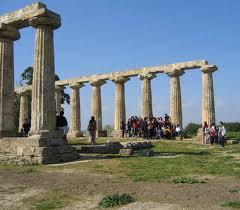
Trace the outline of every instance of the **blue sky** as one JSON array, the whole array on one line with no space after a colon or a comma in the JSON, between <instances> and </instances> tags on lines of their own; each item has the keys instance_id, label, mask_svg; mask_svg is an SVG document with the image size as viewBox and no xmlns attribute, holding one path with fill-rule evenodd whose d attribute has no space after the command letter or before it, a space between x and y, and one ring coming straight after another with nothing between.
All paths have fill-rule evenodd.
<instances>
[{"instance_id":1,"label":"blue sky","mask_svg":"<svg viewBox=\"0 0 240 210\"><path fill-rule=\"evenodd\" d=\"M225 0L203 0L199 1L185 0L123 0L119 1L107 0L73 0L69 1L63 0L43 0L49 9L61 14L62 22L61 28L55 31L55 61L56 73L63 79L77 77L85 75L124 70L138 67L159 65L177 62L181 62L199 59L206 59L211 64L216 64L219 69L214 75L214 83L217 121L240 121L239 97L240 81L240 29L239 25L240 15L240 1L236 0L229 1ZM191 122L201 122L201 72L197 69L192 71L188 71L181 78L183 110L183 118L184 124ZM18 84L20 74L25 68L33 64L34 36L34 28L21 29L21 39L15 43L15 79ZM153 110L155 115L160 116L169 111L169 79L166 75L158 74L157 78L152 80ZM126 85L126 109L127 115L140 115L141 82L136 78L132 78ZM114 84L109 81L102 89L103 124L113 124L114 99ZM91 87L87 85L80 90L82 118L82 127L84 130L90 116L91 92ZM18 9L34 2L30 0L0 0L0 14ZM65 107L67 117L69 114L69 108Z\"/></svg>"}]
</instances>

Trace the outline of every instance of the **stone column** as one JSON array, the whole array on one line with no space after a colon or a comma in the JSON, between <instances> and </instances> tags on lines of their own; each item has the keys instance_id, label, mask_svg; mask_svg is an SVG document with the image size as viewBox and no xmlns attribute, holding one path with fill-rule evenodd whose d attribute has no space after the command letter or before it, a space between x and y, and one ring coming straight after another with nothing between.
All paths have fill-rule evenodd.
<instances>
[{"instance_id":1,"label":"stone column","mask_svg":"<svg viewBox=\"0 0 240 210\"><path fill-rule=\"evenodd\" d=\"M94 116L97 124L97 137L102 137L107 136L107 132L104 130L102 130L102 112L101 95L101 86L106 83L105 80L96 80L94 81L90 81L90 85L92 86L92 116Z\"/></svg>"},{"instance_id":2,"label":"stone column","mask_svg":"<svg viewBox=\"0 0 240 210\"><path fill-rule=\"evenodd\" d=\"M68 133L68 137L70 138L79 137L83 136L81 130L81 124L80 107L80 100L79 89L84 86L82 83L73 83L75 84L71 84L70 87L72 89L71 96L71 101L70 106L71 104L70 115L70 128Z\"/></svg>"},{"instance_id":3,"label":"stone column","mask_svg":"<svg viewBox=\"0 0 240 210\"><path fill-rule=\"evenodd\" d=\"M26 119L28 123L29 121L30 123L30 114L29 114L30 112L29 107L30 91L23 91L25 92L20 92L19 94L20 98L20 102L19 119L19 130L18 128L19 133L21 133L23 128L23 125Z\"/></svg>"},{"instance_id":4,"label":"stone column","mask_svg":"<svg viewBox=\"0 0 240 210\"><path fill-rule=\"evenodd\" d=\"M59 114L61 110L61 105L62 91L64 90L64 86L56 86L55 89L55 94L56 108L56 113Z\"/></svg>"},{"instance_id":5,"label":"stone column","mask_svg":"<svg viewBox=\"0 0 240 210\"><path fill-rule=\"evenodd\" d=\"M149 117L153 116L152 105L152 97L151 84L151 80L156 77L156 75L149 73L147 74L140 74L139 77L142 81L142 95L141 112L141 116L142 118Z\"/></svg>"},{"instance_id":6,"label":"stone column","mask_svg":"<svg viewBox=\"0 0 240 210\"><path fill-rule=\"evenodd\" d=\"M53 30L61 26L60 18L50 17L45 16L43 17L35 17L29 20L29 24L35 28L36 28L34 57L33 74L32 94L31 127L30 135L48 133L54 133L56 126L56 104L54 99L55 97L55 77L54 54L54 49Z\"/></svg>"},{"instance_id":7,"label":"stone column","mask_svg":"<svg viewBox=\"0 0 240 210\"><path fill-rule=\"evenodd\" d=\"M178 125L179 124L182 128L182 108L181 93L180 76L184 74L185 73L183 70L179 69L174 69L174 70L167 73L167 74L170 78L170 116L172 124Z\"/></svg>"},{"instance_id":8,"label":"stone column","mask_svg":"<svg viewBox=\"0 0 240 210\"><path fill-rule=\"evenodd\" d=\"M214 93L213 80L212 73L217 70L217 67L214 65L207 65L201 68L202 74L202 122L203 124L205 120L208 123L209 127L211 123L215 122L215 112Z\"/></svg>"},{"instance_id":9,"label":"stone column","mask_svg":"<svg viewBox=\"0 0 240 210\"><path fill-rule=\"evenodd\" d=\"M14 52L13 41L18 40L20 37L19 31L12 27L6 24L0 23L0 138L10 136L14 136L16 133L14 122L14 65Z\"/></svg>"},{"instance_id":10,"label":"stone column","mask_svg":"<svg viewBox=\"0 0 240 210\"><path fill-rule=\"evenodd\" d=\"M125 100L125 88L124 83L130 80L129 78L122 77L118 77L111 80L116 84L115 93L115 97L114 116L114 128L113 135L116 137L120 137L122 136L121 129L121 124L122 122L126 123L126 119Z\"/></svg>"}]
</instances>

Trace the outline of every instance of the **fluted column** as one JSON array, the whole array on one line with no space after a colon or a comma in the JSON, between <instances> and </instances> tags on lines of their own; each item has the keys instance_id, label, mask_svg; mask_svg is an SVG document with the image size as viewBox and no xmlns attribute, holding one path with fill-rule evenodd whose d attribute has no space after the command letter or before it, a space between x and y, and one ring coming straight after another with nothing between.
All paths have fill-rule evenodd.
<instances>
[{"instance_id":1,"label":"fluted column","mask_svg":"<svg viewBox=\"0 0 240 210\"><path fill-rule=\"evenodd\" d=\"M30 135L45 133L55 130L56 126L56 113L55 92L55 77L54 54L54 49L53 30L60 27L60 18L46 17L36 17L29 20L30 25L36 28L35 41L34 59L33 72L32 97L31 122L31 128Z\"/></svg>"},{"instance_id":2,"label":"fluted column","mask_svg":"<svg viewBox=\"0 0 240 210\"><path fill-rule=\"evenodd\" d=\"M214 122L215 122L215 112L214 93L213 80L212 73L217 70L217 67L214 65L207 65L203 67L202 66L201 72L202 70L202 122L203 124L205 120L209 125Z\"/></svg>"},{"instance_id":3,"label":"fluted column","mask_svg":"<svg viewBox=\"0 0 240 210\"><path fill-rule=\"evenodd\" d=\"M71 104L70 113L70 128L68 133L68 137L71 138L78 137L82 136L81 128L81 124L80 107L80 100L79 89L84 86L82 83L73 83L75 84L71 84L70 87L72 89L71 96L71 101L70 106Z\"/></svg>"},{"instance_id":4,"label":"fluted column","mask_svg":"<svg viewBox=\"0 0 240 210\"><path fill-rule=\"evenodd\" d=\"M61 110L61 105L62 91L64 90L64 86L56 86L55 89L55 94L56 108L56 113L59 114Z\"/></svg>"},{"instance_id":5,"label":"fluted column","mask_svg":"<svg viewBox=\"0 0 240 210\"><path fill-rule=\"evenodd\" d=\"M19 130L18 128L19 133L21 133L23 128L23 125L26 119L28 123L29 121L30 123L30 114L29 114L30 112L29 107L30 91L26 91L24 92L20 92L19 94L20 98L20 102L19 117Z\"/></svg>"},{"instance_id":6,"label":"fluted column","mask_svg":"<svg viewBox=\"0 0 240 210\"><path fill-rule=\"evenodd\" d=\"M151 80L156 77L156 75L149 73L147 74L140 74L139 77L142 81L142 95L141 112L141 116L142 118L146 117L150 118L149 117L153 116L152 105L152 97L151 84Z\"/></svg>"},{"instance_id":7,"label":"fluted column","mask_svg":"<svg viewBox=\"0 0 240 210\"><path fill-rule=\"evenodd\" d=\"M126 119L125 100L125 82L129 81L131 79L123 77L122 77L118 77L111 80L116 84L115 93L115 97L114 116L114 135L120 137L121 135L121 124L122 122L126 123Z\"/></svg>"},{"instance_id":8,"label":"fluted column","mask_svg":"<svg viewBox=\"0 0 240 210\"><path fill-rule=\"evenodd\" d=\"M102 136L106 136L106 131L103 131L102 128L102 111L101 94L101 86L106 83L105 80L97 80L93 81L90 81L90 85L92 86L92 116L94 116L96 121L97 127L97 135L98 137Z\"/></svg>"},{"instance_id":9,"label":"fluted column","mask_svg":"<svg viewBox=\"0 0 240 210\"><path fill-rule=\"evenodd\" d=\"M13 41L18 40L20 37L19 31L12 27L2 23L0 23L0 138L7 136L14 136L16 133L14 122L14 65L14 52Z\"/></svg>"},{"instance_id":10,"label":"fluted column","mask_svg":"<svg viewBox=\"0 0 240 210\"><path fill-rule=\"evenodd\" d=\"M180 76L184 74L185 73L183 70L179 69L174 69L167 73L167 74L170 78L170 116L172 124L177 125L179 124L182 128L182 108L181 93Z\"/></svg>"}]
</instances>

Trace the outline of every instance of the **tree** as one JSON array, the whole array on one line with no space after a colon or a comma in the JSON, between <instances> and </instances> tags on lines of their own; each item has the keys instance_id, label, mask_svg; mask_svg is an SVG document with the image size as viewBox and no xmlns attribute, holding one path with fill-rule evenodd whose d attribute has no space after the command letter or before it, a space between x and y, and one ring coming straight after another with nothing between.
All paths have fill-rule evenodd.
<instances>
[{"instance_id":1,"label":"tree","mask_svg":"<svg viewBox=\"0 0 240 210\"><path fill-rule=\"evenodd\" d=\"M33 67L30 67L30 66L26 68L21 75L21 83L27 85L32 85L33 77ZM61 92L61 104L68 103L66 104L70 104L70 98L69 94L65 93L64 88ZM55 74L55 81L56 81L60 80L59 76Z\"/></svg>"}]
</instances>

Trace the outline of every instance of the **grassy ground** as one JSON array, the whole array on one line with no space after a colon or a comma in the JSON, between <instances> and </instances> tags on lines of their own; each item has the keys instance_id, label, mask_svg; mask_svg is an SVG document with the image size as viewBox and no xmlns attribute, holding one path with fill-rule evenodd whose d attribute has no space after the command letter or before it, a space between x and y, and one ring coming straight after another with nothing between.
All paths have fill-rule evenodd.
<instances>
[{"instance_id":1,"label":"grassy ground","mask_svg":"<svg viewBox=\"0 0 240 210\"><path fill-rule=\"evenodd\" d=\"M235 139L240 141L240 132L236 132L230 131L231 132L227 132L227 138L230 139Z\"/></svg>"},{"instance_id":2,"label":"grassy ground","mask_svg":"<svg viewBox=\"0 0 240 210\"><path fill-rule=\"evenodd\" d=\"M92 173L101 173L110 174L120 178L122 177L129 178L133 181L149 181L153 182L158 181L172 181L174 177L181 176L209 175L224 176L234 176L240 178L240 164L239 159L240 145L227 145L224 149L220 148L216 145L212 146L208 145L202 145L186 142L164 141L160 141L154 144L155 145L153 149L156 154L152 157L146 157L138 156L127 158L112 155L115 159L96 161L85 163L70 165L60 167L67 168L80 168L88 170Z\"/></svg>"},{"instance_id":3,"label":"grassy ground","mask_svg":"<svg viewBox=\"0 0 240 210\"><path fill-rule=\"evenodd\" d=\"M64 208L79 200L79 195L83 196L83 201L86 199L82 193L88 192L87 196L98 194L104 190L104 194L111 192L129 192L136 192L137 199L144 199L147 194L141 197L142 193L147 192L155 186L161 185L152 191L161 190L154 195L156 200L163 199L164 195L159 196L164 190L168 191L169 187L173 186L173 190L179 186L179 191L177 203L182 200L181 193L185 192L188 197L188 193L192 188L194 193L201 188L201 191L198 196L204 195L206 188L215 181L223 179L227 177L239 180L240 176L240 144L232 145L228 145L224 148L221 148L217 145L204 145L198 144L193 141L159 141L155 143L153 148L155 155L151 157L144 157L142 151L131 157L122 157L118 155L111 155L111 159L108 159L94 160L87 162L78 162L66 165L30 166L24 166L0 165L0 176L5 177L4 182L0 182L0 198L2 193L6 196L17 194L21 195L26 194L22 201L27 209L55 209ZM228 199L222 200L222 202L216 201L218 205L224 208L233 207L239 207L239 200L240 186L231 183L226 191L222 196L228 195ZM34 189L40 189L37 196L32 194L28 196L27 192L29 185ZM72 144L82 142L87 143L87 139L72 140ZM105 142L112 139L106 138L100 138L98 142ZM16 178L21 185L15 185L13 182ZM173 193L171 198L168 202L177 196ZM104 181L103 177L107 177L108 181ZM9 181L10 186L4 186ZM194 187L187 186L185 190L184 185L190 185ZM146 189L141 192L143 185ZM201 185L195 189L194 185ZM148 199L153 199L151 195ZM200 203L197 199L195 203ZM221 182L214 186L218 186ZM212 202L210 198L208 202ZM9 177L8 181L5 179ZM163 184L167 186L164 188ZM131 190L136 188L137 190Z\"/></svg>"}]
</instances>

